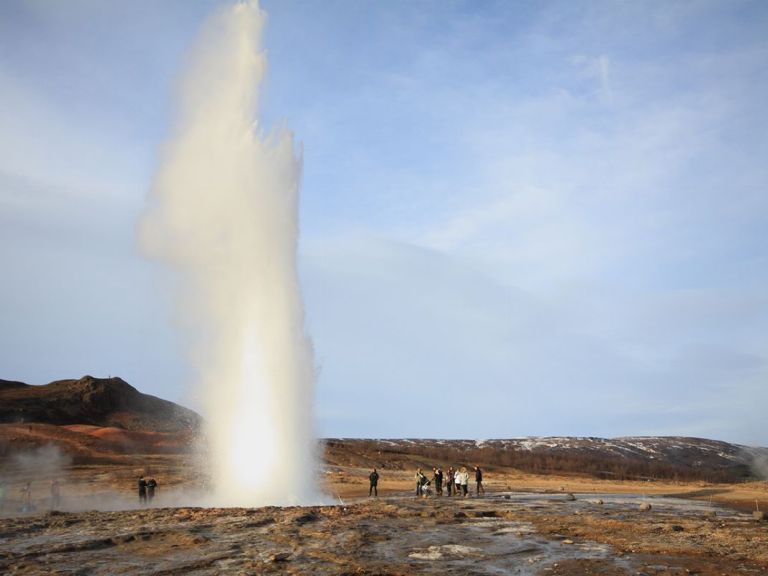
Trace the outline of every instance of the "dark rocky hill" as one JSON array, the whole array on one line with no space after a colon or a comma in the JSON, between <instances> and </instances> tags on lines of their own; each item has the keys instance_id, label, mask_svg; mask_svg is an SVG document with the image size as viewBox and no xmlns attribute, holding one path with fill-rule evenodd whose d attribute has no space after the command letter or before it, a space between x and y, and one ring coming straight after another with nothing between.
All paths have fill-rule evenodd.
<instances>
[{"instance_id":1,"label":"dark rocky hill","mask_svg":"<svg viewBox=\"0 0 768 576\"><path fill-rule=\"evenodd\" d=\"M85 376L77 380L62 380L43 385L30 385L19 382L0 380L0 423L38 423L62 426L79 424L118 428L131 431L164 432L193 432L199 429L202 421L200 416L193 411L166 400L142 393L118 377L104 379Z\"/></svg>"}]
</instances>

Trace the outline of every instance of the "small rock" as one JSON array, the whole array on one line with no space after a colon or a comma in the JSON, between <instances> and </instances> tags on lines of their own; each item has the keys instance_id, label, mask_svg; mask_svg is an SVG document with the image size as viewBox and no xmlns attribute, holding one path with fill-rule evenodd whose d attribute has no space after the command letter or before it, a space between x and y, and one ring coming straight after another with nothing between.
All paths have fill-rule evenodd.
<instances>
[{"instance_id":1,"label":"small rock","mask_svg":"<svg viewBox=\"0 0 768 576\"><path fill-rule=\"evenodd\" d=\"M576 498L573 493L568 493L567 495L566 493L565 500L568 501L575 501L576 499Z\"/></svg>"},{"instance_id":2,"label":"small rock","mask_svg":"<svg viewBox=\"0 0 768 576\"><path fill-rule=\"evenodd\" d=\"M605 502L601 499L597 499L599 500L596 500L595 504L599 505L603 505L604 503Z\"/></svg>"},{"instance_id":3,"label":"small rock","mask_svg":"<svg viewBox=\"0 0 768 576\"><path fill-rule=\"evenodd\" d=\"M294 522L298 524L303 524L316 521L320 519L320 516L314 511L310 511L301 515L294 519Z\"/></svg>"},{"instance_id":4,"label":"small rock","mask_svg":"<svg viewBox=\"0 0 768 576\"><path fill-rule=\"evenodd\" d=\"M564 544L574 544L574 541L569 539L566 539L561 542Z\"/></svg>"},{"instance_id":5,"label":"small rock","mask_svg":"<svg viewBox=\"0 0 768 576\"><path fill-rule=\"evenodd\" d=\"M642 511L650 511L652 508L651 504L646 502L644 502L639 505L639 510Z\"/></svg>"},{"instance_id":6,"label":"small rock","mask_svg":"<svg viewBox=\"0 0 768 576\"><path fill-rule=\"evenodd\" d=\"M511 499L511 496L509 495L504 495L504 499L509 500Z\"/></svg>"},{"instance_id":7,"label":"small rock","mask_svg":"<svg viewBox=\"0 0 768 576\"><path fill-rule=\"evenodd\" d=\"M672 525L671 528L672 531L676 532L680 532L684 531L684 527L680 525Z\"/></svg>"},{"instance_id":8,"label":"small rock","mask_svg":"<svg viewBox=\"0 0 768 576\"><path fill-rule=\"evenodd\" d=\"M766 513L763 511L759 511L755 510L757 511L753 511L752 515L754 520L761 521L762 521L766 519Z\"/></svg>"},{"instance_id":9,"label":"small rock","mask_svg":"<svg viewBox=\"0 0 768 576\"><path fill-rule=\"evenodd\" d=\"M269 560L274 563L285 562L289 560L291 556L291 552L280 552L274 554L270 556Z\"/></svg>"}]
</instances>

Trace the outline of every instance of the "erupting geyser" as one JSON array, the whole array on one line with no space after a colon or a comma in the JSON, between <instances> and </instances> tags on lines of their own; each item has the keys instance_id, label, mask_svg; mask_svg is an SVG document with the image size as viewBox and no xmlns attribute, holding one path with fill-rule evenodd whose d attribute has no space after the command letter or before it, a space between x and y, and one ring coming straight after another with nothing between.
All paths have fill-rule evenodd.
<instances>
[{"instance_id":1,"label":"erupting geyser","mask_svg":"<svg viewBox=\"0 0 768 576\"><path fill-rule=\"evenodd\" d=\"M284 128L266 136L257 127L255 119L259 85L267 63L259 48L265 16L254 1L224 9L207 22L189 60L180 86L179 109L172 135L165 148L138 236L145 253L170 265L178 274L179 321L189 338L192 357L204 391L210 473L214 483L214 505L299 504L314 500L314 450L312 410L314 370L312 347L304 331L304 317L296 265L298 196L301 168L291 132Z\"/></svg>"}]
</instances>

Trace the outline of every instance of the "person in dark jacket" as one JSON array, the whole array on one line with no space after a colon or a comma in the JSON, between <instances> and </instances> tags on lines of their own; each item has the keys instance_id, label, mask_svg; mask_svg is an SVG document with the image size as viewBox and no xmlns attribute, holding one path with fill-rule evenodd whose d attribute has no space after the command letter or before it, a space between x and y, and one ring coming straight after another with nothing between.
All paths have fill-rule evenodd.
<instances>
[{"instance_id":1,"label":"person in dark jacket","mask_svg":"<svg viewBox=\"0 0 768 576\"><path fill-rule=\"evenodd\" d=\"M434 479L435 489L436 495L440 496L442 495L443 475L442 471L439 467L434 469Z\"/></svg>"},{"instance_id":2,"label":"person in dark jacket","mask_svg":"<svg viewBox=\"0 0 768 576\"><path fill-rule=\"evenodd\" d=\"M485 493L482 483L483 478L482 471L478 466L475 466L476 493L476 496L478 496Z\"/></svg>"},{"instance_id":3,"label":"person in dark jacket","mask_svg":"<svg viewBox=\"0 0 768 576\"><path fill-rule=\"evenodd\" d=\"M153 499L155 494L155 488L157 488L158 484L154 478L150 478L147 482L147 494L150 504Z\"/></svg>"},{"instance_id":4,"label":"person in dark jacket","mask_svg":"<svg viewBox=\"0 0 768 576\"><path fill-rule=\"evenodd\" d=\"M378 497L377 490L377 486L379 475L375 467L369 475L370 486L369 489L369 498L373 494L374 496Z\"/></svg>"},{"instance_id":5,"label":"person in dark jacket","mask_svg":"<svg viewBox=\"0 0 768 576\"><path fill-rule=\"evenodd\" d=\"M140 476L138 480L138 489L140 504L146 504L147 500L147 483L143 476Z\"/></svg>"},{"instance_id":6,"label":"person in dark jacket","mask_svg":"<svg viewBox=\"0 0 768 576\"><path fill-rule=\"evenodd\" d=\"M454 470L450 466L446 474L446 481L447 495L450 496L452 495L454 483Z\"/></svg>"}]
</instances>

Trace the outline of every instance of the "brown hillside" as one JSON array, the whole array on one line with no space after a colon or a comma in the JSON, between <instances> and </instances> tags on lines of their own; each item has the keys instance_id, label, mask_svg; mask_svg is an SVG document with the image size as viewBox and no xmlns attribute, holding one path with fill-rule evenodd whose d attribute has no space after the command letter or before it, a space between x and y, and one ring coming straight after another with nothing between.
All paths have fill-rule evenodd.
<instances>
[{"instance_id":1,"label":"brown hillside","mask_svg":"<svg viewBox=\"0 0 768 576\"><path fill-rule=\"evenodd\" d=\"M85 376L77 380L61 380L38 386L16 382L0 380L0 423L40 423L56 425L87 425L116 428L133 431L177 433L197 431L202 423L199 415L172 402L142 393L120 378L103 379Z\"/></svg>"}]
</instances>

